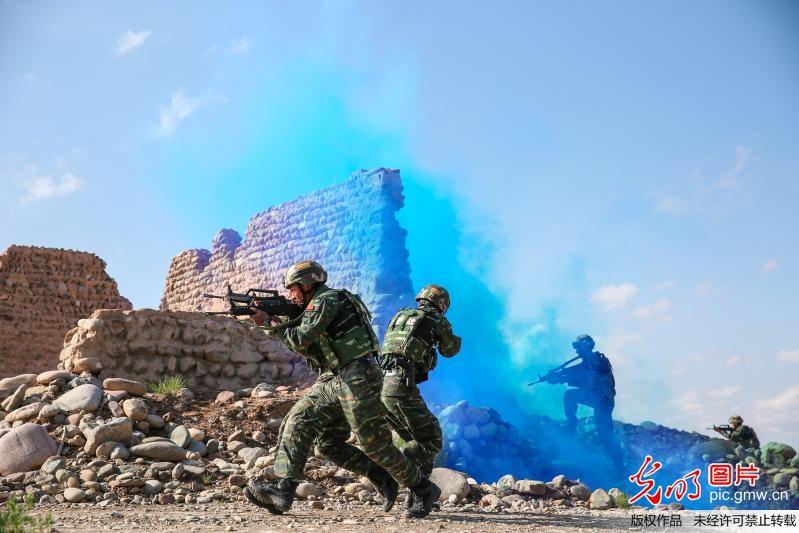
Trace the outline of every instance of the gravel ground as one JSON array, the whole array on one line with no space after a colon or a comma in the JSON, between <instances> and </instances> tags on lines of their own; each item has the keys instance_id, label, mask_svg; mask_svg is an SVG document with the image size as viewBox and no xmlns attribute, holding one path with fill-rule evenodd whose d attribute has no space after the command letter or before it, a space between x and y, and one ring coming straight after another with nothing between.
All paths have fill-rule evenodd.
<instances>
[{"instance_id":1,"label":"gravel ground","mask_svg":"<svg viewBox=\"0 0 799 533\"><path fill-rule=\"evenodd\" d=\"M604 512L571 509L551 513L513 512L490 512L444 509L423 520L410 520L402 517L402 509L398 508L387 514L374 507L355 506L338 510L327 509L321 510L309 509L306 502L297 502L288 515L274 516L243 501L239 503L220 503L208 506L190 506L119 505L103 510L87 505L60 505L49 508L55 520L55 530L61 532L86 531L266 531L380 531L384 533L442 531L495 532L518 532L534 530L538 532L557 532L622 531L631 530L629 512L617 510Z\"/></svg>"}]
</instances>

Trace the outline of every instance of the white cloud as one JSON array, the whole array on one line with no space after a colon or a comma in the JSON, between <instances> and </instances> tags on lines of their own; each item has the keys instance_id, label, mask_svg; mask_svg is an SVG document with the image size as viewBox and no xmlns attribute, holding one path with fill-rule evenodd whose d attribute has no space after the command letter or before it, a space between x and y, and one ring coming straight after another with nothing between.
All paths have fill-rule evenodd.
<instances>
[{"instance_id":1,"label":"white cloud","mask_svg":"<svg viewBox=\"0 0 799 533\"><path fill-rule=\"evenodd\" d=\"M707 391L707 396L711 398L724 398L734 396L743 390L740 386L729 386L720 388Z\"/></svg>"},{"instance_id":2,"label":"white cloud","mask_svg":"<svg viewBox=\"0 0 799 533\"><path fill-rule=\"evenodd\" d=\"M650 304L642 306L636 309L633 316L638 319L645 322L665 322L671 320L670 312L671 304L669 300L665 298L662 298Z\"/></svg>"},{"instance_id":3,"label":"white cloud","mask_svg":"<svg viewBox=\"0 0 799 533\"><path fill-rule=\"evenodd\" d=\"M41 176L26 180L23 186L26 190L25 196L20 200L22 204L28 204L32 202L52 197L64 196L73 192L80 187L81 181L71 173L66 173L57 181L48 176Z\"/></svg>"},{"instance_id":4,"label":"white cloud","mask_svg":"<svg viewBox=\"0 0 799 533\"><path fill-rule=\"evenodd\" d=\"M694 294L698 296L703 296L707 295L710 291L713 285L711 281L706 281L700 285L695 288Z\"/></svg>"},{"instance_id":5,"label":"white cloud","mask_svg":"<svg viewBox=\"0 0 799 533\"><path fill-rule=\"evenodd\" d=\"M774 411L794 411L799 408L799 385L796 385L783 391L776 396L766 399L761 402L762 406Z\"/></svg>"},{"instance_id":6,"label":"white cloud","mask_svg":"<svg viewBox=\"0 0 799 533\"><path fill-rule=\"evenodd\" d=\"M139 48L144 44L151 34L151 31L144 30L137 32L130 30L119 36L114 50L115 54L119 56L125 55Z\"/></svg>"},{"instance_id":7,"label":"white cloud","mask_svg":"<svg viewBox=\"0 0 799 533\"><path fill-rule=\"evenodd\" d=\"M248 38L246 36L239 39L234 40L228 45L227 50L228 53L236 55L241 55L247 53L251 47L251 44Z\"/></svg>"},{"instance_id":8,"label":"white cloud","mask_svg":"<svg viewBox=\"0 0 799 533\"><path fill-rule=\"evenodd\" d=\"M591 295L591 300L608 310L616 309L624 306L638 294L639 290L635 284L629 283L625 283L617 285L610 285L602 286Z\"/></svg>"},{"instance_id":9,"label":"white cloud","mask_svg":"<svg viewBox=\"0 0 799 533\"><path fill-rule=\"evenodd\" d=\"M769 273L774 271L778 269L781 263L773 259L771 259L766 261L761 265L760 269L761 273Z\"/></svg>"},{"instance_id":10,"label":"white cloud","mask_svg":"<svg viewBox=\"0 0 799 533\"><path fill-rule=\"evenodd\" d=\"M215 102L226 102L225 97L216 93L208 91L197 97L191 97L187 96L181 91L177 91L172 96L169 105L160 107L159 114L158 132L162 135L172 135L176 130L179 124L190 116L199 108Z\"/></svg>"},{"instance_id":11,"label":"white cloud","mask_svg":"<svg viewBox=\"0 0 799 533\"><path fill-rule=\"evenodd\" d=\"M701 174L697 172L692 179L693 183L690 190L681 192L667 191L656 191L653 195L654 201L653 211L676 216L695 215L723 216L748 199L751 194L744 186L743 174L751 160L752 150L743 146L737 146L735 152L735 159L732 167L723 173L718 179L712 180L702 178Z\"/></svg>"},{"instance_id":12,"label":"white cloud","mask_svg":"<svg viewBox=\"0 0 799 533\"><path fill-rule=\"evenodd\" d=\"M777 353L776 358L778 361L787 362L799 363L799 350L781 350Z\"/></svg>"},{"instance_id":13,"label":"white cloud","mask_svg":"<svg viewBox=\"0 0 799 533\"><path fill-rule=\"evenodd\" d=\"M751 359L738 356L732 356L725 359L724 363L726 367L732 367L741 364L749 363Z\"/></svg>"},{"instance_id":14,"label":"white cloud","mask_svg":"<svg viewBox=\"0 0 799 533\"><path fill-rule=\"evenodd\" d=\"M672 280L667 280L654 285L651 287L651 291L656 292L660 292L668 290L676 286L676 282Z\"/></svg>"}]
</instances>

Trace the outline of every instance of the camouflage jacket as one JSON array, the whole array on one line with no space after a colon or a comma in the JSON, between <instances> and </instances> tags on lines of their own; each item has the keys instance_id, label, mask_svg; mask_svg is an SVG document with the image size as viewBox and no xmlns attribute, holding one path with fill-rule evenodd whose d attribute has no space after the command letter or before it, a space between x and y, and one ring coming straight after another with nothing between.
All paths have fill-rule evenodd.
<instances>
[{"instance_id":1,"label":"camouflage jacket","mask_svg":"<svg viewBox=\"0 0 799 533\"><path fill-rule=\"evenodd\" d=\"M746 448L759 448L760 445L759 440L754 430L750 426L742 425L730 432L727 436L728 439Z\"/></svg>"},{"instance_id":2,"label":"camouflage jacket","mask_svg":"<svg viewBox=\"0 0 799 533\"><path fill-rule=\"evenodd\" d=\"M428 373L437 365L437 352L446 357L452 357L460 351L461 345L461 338L454 334L450 323L443 313L431 305L421 305L416 308L408 308L400 310L392 319L387 328L381 351L381 365L385 368L389 367L394 357L402 357L417 364L418 373Z\"/></svg>"},{"instance_id":3,"label":"camouflage jacket","mask_svg":"<svg viewBox=\"0 0 799 533\"><path fill-rule=\"evenodd\" d=\"M370 323L371 315L359 296L342 289L332 289L320 283L312 292L310 300L301 316L295 319L267 330L282 341L291 349L305 358L310 367L320 373L334 372L358 358L378 351L379 347L377 337Z\"/></svg>"},{"instance_id":4,"label":"camouflage jacket","mask_svg":"<svg viewBox=\"0 0 799 533\"><path fill-rule=\"evenodd\" d=\"M593 392L598 396L609 399L615 398L615 381L609 359L603 354L599 352L594 352L594 358L585 360L581 364L566 369L562 374L557 376L554 382L564 382L571 386L588 389Z\"/></svg>"}]
</instances>

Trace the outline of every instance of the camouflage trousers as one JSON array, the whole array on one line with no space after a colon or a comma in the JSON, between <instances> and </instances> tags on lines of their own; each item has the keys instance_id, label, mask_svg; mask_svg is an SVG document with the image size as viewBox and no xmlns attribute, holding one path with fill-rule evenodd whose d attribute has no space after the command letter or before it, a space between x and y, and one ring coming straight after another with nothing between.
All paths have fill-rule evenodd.
<instances>
[{"instance_id":1,"label":"camouflage trousers","mask_svg":"<svg viewBox=\"0 0 799 533\"><path fill-rule=\"evenodd\" d=\"M442 431L438 420L428 408L417 386L407 386L403 372L385 375L381 396L381 400L388 411L388 419L395 432L406 442L402 448L403 453L413 459L419 466L425 475L429 476L432 471L434 461L442 447Z\"/></svg>"},{"instance_id":2,"label":"camouflage trousers","mask_svg":"<svg viewBox=\"0 0 799 533\"><path fill-rule=\"evenodd\" d=\"M615 406L615 400L611 398L603 398L589 390L581 388L572 388L565 391L564 396L564 410L568 428L573 431L576 424L576 412L579 403L593 408L594 414L594 422L598 439L616 468L622 467L622 450L613 435L613 427L612 412Z\"/></svg>"},{"instance_id":3,"label":"camouflage trousers","mask_svg":"<svg viewBox=\"0 0 799 533\"><path fill-rule=\"evenodd\" d=\"M422 474L418 466L399 451L393 444L390 428L386 420L386 411L380 400L382 373L379 368L364 358L360 358L345 366L336 376L322 375L308 394L295 404L286 416L279 435L274 468L275 475L298 481L302 479L304 467L312 445L316 443L317 448L322 455L339 466L364 476L380 466L402 485L415 486L421 482ZM352 430L361 449L346 443Z\"/></svg>"}]
</instances>

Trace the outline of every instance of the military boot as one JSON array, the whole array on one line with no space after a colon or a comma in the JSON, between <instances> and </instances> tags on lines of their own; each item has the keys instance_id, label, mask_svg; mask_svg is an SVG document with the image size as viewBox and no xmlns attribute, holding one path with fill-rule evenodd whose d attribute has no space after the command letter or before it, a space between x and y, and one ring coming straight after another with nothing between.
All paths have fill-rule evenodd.
<instances>
[{"instance_id":1,"label":"military boot","mask_svg":"<svg viewBox=\"0 0 799 533\"><path fill-rule=\"evenodd\" d=\"M297 482L287 479L282 479L268 483L262 483L255 480L250 480L243 492L246 497L254 504L266 508L271 514L282 514L290 509L294 499Z\"/></svg>"},{"instance_id":2,"label":"military boot","mask_svg":"<svg viewBox=\"0 0 799 533\"><path fill-rule=\"evenodd\" d=\"M383 498L383 504L382 508L386 512L390 511L394 504L397 498L399 487L397 482L382 468L377 468L369 472L367 477L374 487L380 494Z\"/></svg>"},{"instance_id":3,"label":"military boot","mask_svg":"<svg viewBox=\"0 0 799 533\"><path fill-rule=\"evenodd\" d=\"M410 488L413 495L413 502L411 508L404 513L407 518L424 518L432 511L433 505L439 498L441 494L441 489L427 478L422 478L422 481L417 485Z\"/></svg>"},{"instance_id":4,"label":"military boot","mask_svg":"<svg viewBox=\"0 0 799 533\"><path fill-rule=\"evenodd\" d=\"M406 510L406 514L412 507L414 499L413 496L413 492L409 490L404 501L403 505L405 510Z\"/></svg>"}]
</instances>

